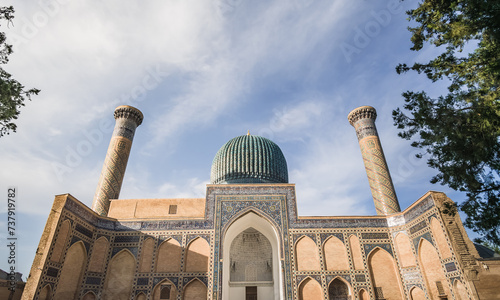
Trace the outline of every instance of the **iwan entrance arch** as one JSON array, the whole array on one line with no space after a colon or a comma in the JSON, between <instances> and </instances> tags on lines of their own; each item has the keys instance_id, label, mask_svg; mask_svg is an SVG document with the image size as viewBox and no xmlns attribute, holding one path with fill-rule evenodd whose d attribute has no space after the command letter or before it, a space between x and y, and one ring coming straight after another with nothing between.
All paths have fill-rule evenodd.
<instances>
[{"instance_id":1,"label":"iwan entrance arch","mask_svg":"<svg viewBox=\"0 0 500 300\"><path fill-rule=\"evenodd\" d=\"M277 232L273 225L268 221L254 212L250 211L234 221L227 229L222 242L223 250L222 300L243 300L247 299L247 293L253 294L256 286L257 288L257 300L275 300L284 299L283 282L283 274L279 271L282 269L280 253L280 240ZM245 259L243 254L239 256L234 254L248 252L248 247L252 247L265 256L268 250L271 252L268 257L272 260L270 263L266 257L254 256L259 258L253 263ZM233 261L231 261L231 246L233 249ZM266 270L271 273L269 277L266 276ZM263 245L255 247L259 241ZM233 247L240 247L237 250ZM250 300L254 296L250 296Z\"/></svg>"}]
</instances>

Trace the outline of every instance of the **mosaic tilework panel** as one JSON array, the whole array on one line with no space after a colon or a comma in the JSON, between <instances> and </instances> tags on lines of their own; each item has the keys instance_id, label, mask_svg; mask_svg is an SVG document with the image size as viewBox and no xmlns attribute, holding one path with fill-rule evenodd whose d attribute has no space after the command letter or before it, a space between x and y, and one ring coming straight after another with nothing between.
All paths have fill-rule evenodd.
<instances>
[{"instance_id":1,"label":"mosaic tilework panel","mask_svg":"<svg viewBox=\"0 0 500 300\"><path fill-rule=\"evenodd\" d=\"M178 277L154 277L153 280L153 286L156 286L157 284L165 279L167 279L173 283L176 287L178 289L180 289L181 288L180 283L182 282L180 282Z\"/></svg>"},{"instance_id":2,"label":"mosaic tilework panel","mask_svg":"<svg viewBox=\"0 0 500 300\"><path fill-rule=\"evenodd\" d=\"M46 272L47 276L56 277L58 276L59 270L55 268L51 267L49 267Z\"/></svg>"},{"instance_id":3,"label":"mosaic tilework panel","mask_svg":"<svg viewBox=\"0 0 500 300\"><path fill-rule=\"evenodd\" d=\"M326 281L328 285L332 280L333 280L338 277L339 277L345 280L350 283L351 283L351 276L349 275L326 275Z\"/></svg>"},{"instance_id":4,"label":"mosaic tilework panel","mask_svg":"<svg viewBox=\"0 0 500 300\"><path fill-rule=\"evenodd\" d=\"M374 248L379 247L385 250L393 256L393 254L392 249L390 244L380 243L382 244L364 244L364 250L367 256Z\"/></svg>"},{"instance_id":5,"label":"mosaic tilework panel","mask_svg":"<svg viewBox=\"0 0 500 300\"><path fill-rule=\"evenodd\" d=\"M320 235L321 243L323 244L326 240L332 236L334 236L339 239L343 244L344 242L344 240L343 233L321 233Z\"/></svg>"},{"instance_id":6,"label":"mosaic tilework panel","mask_svg":"<svg viewBox=\"0 0 500 300\"><path fill-rule=\"evenodd\" d=\"M186 244L188 244L193 240L199 237L200 237L204 239L210 244L210 235L206 234L197 234L193 235L187 235L186 238Z\"/></svg>"},{"instance_id":7,"label":"mosaic tilework panel","mask_svg":"<svg viewBox=\"0 0 500 300\"><path fill-rule=\"evenodd\" d=\"M84 241L83 241L77 237L73 236L70 243L70 246L77 242L82 241L86 249L87 253L89 252L90 244L88 242Z\"/></svg>"},{"instance_id":8,"label":"mosaic tilework panel","mask_svg":"<svg viewBox=\"0 0 500 300\"><path fill-rule=\"evenodd\" d=\"M300 284L303 280L307 278L311 278L315 280L321 285L321 276L319 275L297 275L296 278L297 285L301 285Z\"/></svg>"},{"instance_id":9,"label":"mosaic tilework panel","mask_svg":"<svg viewBox=\"0 0 500 300\"><path fill-rule=\"evenodd\" d=\"M293 242L294 244L301 238L305 236L309 237L310 238L316 243L316 234L312 233L303 233L299 234L294 234L293 237Z\"/></svg>"},{"instance_id":10,"label":"mosaic tilework panel","mask_svg":"<svg viewBox=\"0 0 500 300\"><path fill-rule=\"evenodd\" d=\"M134 293L136 296L140 294L140 293L144 293L142 294L146 295L148 294L148 290L146 289L142 290L138 289L140 290L135 290ZM136 299L138 298L133 298Z\"/></svg>"},{"instance_id":11,"label":"mosaic tilework panel","mask_svg":"<svg viewBox=\"0 0 500 300\"><path fill-rule=\"evenodd\" d=\"M383 228L388 226L386 218L382 217L379 218L375 217L369 219L365 218L353 218L331 219L309 219L305 218L297 219L297 212L294 186L269 186L265 187L253 186L248 187L234 186L212 186L207 189L207 211L208 213L208 208L214 201L216 195L284 195L286 199L289 227L294 229L307 228L353 228L370 227Z\"/></svg>"},{"instance_id":12,"label":"mosaic tilework panel","mask_svg":"<svg viewBox=\"0 0 500 300\"><path fill-rule=\"evenodd\" d=\"M112 257L124 249L126 249L130 251L135 257L137 260L138 252L138 248L136 247L114 247L112 251L112 253L111 257Z\"/></svg>"},{"instance_id":13,"label":"mosaic tilework panel","mask_svg":"<svg viewBox=\"0 0 500 300\"><path fill-rule=\"evenodd\" d=\"M292 186L261 186L263 187L255 186L248 187L234 186L225 187L223 186L218 186L216 187L209 187L207 190L207 199L209 203L214 203L215 197L220 196L246 196L244 195L253 196L269 196L278 195L286 198L286 204L290 206L290 202L295 203L294 191ZM280 198L273 200L282 200ZM262 200L267 200L265 199L259 199Z\"/></svg>"},{"instance_id":14,"label":"mosaic tilework panel","mask_svg":"<svg viewBox=\"0 0 500 300\"><path fill-rule=\"evenodd\" d=\"M417 237L413 238L414 250L415 248L418 254L418 245L420 241L421 238L425 239L431 243L434 247L434 244L432 240L432 238L429 232L427 232Z\"/></svg>"},{"instance_id":15,"label":"mosaic tilework panel","mask_svg":"<svg viewBox=\"0 0 500 300\"><path fill-rule=\"evenodd\" d=\"M355 277L356 282L366 282L366 278L364 274L356 274Z\"/></svg>"},{"instance_id":16,"label":"mosaic tilework panel","mask_svg":"<svg viewBox=\"0 0 500 300\"><path fill-rule=\"evenodd\" d=\"M117 123L114 129L112 136L119 136L124 137L132 141L134 136L137 125L136 121L124 118L117 119Z\"/></svg>"},{"instance_id":17,"label":"mosaic tilework panel","mask_svg":"<svg viewBox=\"0 0 500 300\"><path fill-rule=\"evenodd\" d=\"M87 228L79 224L76 224L75 230L90 238L94 237L93 236L93 232Z\"/></svg>"},{"instance_id":18,"label":"mosaic tilework panel","mask_svg":"<svg viewBox=\"0 0 500 300\"><path fill-rule=\"evenodd\" d=\"M365 239L388 239L389 237L388 233L380 233L377 232L373 233L362 233L362 238Z\"/></svg>"},{"instance_id":19,"label":"mosaic tilework panel","mask_svg":"<svg viewBox=\"0 0 500 300\"><path fill-rule=\"evenodd\" d=\"M135 243L139 242L140 236L136 235L134 236L115 236L114 241L116 243Z\"/></svg>"},{"instance_id":20,"label":"mosaic tilework panel","mask_svg":"<svg viewBox=\"0 0 500 300\"><path fill-rule=\"evenodd\" d=\"M411 227L410 228L409 230L410 234L414 234L419 231L427 227L427 224L425 220L422 221Z\"/></svg>"},{"instance_id":21,"label":"mosaic tilework panel","mask_svg":"<svg viewBox=\"0 0 500 300\"><path fill-rule=\"evenodd\" d=\"M183 280L183 284L184 286L188 284L188 283L194 279L197 279L204 283L207 287L208 285L208 278L204 276L201 276L197 277L184 277Z\"/></svg>"},{"instance_id":22,"label":"mosaic tilework panel","mask_svg":"<svg viewBox=\"0 0 500 300\"><path fill-rule=\"evenodd\" d=\"M464 282L463 278L462 278L459 276L454 276L456 277L451 277L450 280L453 284L455 280L460 280L458 281Z\"/></svg>"},{"instance_id":23,"label":"mosaic tilework panel","mask_svg":"<svg viewBox=\"0 0 500 300\"><path fill-rule=\"evenodd\" d=\"M160 236L158 239L157 244L159 245L163 242L171 238L175 240L180 244L182 244L182 235L168 235L166 236ZM208 239L207 241L209 241Z\"/></svg>"},{"instance_id":24,"label":"mosaic tilework panel","mask_svg":"<svg viewBox=\"0 0 500 300\"><path fill-rule=\"evenodd\" d=\"M422 215L427 211L433 207L435 207L434 201L431 194L430 194L419 203L413 207L406 213L404 214L405 218L405 222L408 223L412 221L416 218Z\"/></svg>"},{"instance_id":25,"label":"mosaic tilework panel","mask_svg":"<svg viewBox=\"0 0 500 300\"><path fill-rule=\"evenodd\" d=\"M358 138L358 140L361 140L366 137L373 136L378 136L378 133L375 127L374 122L373 120L368 119L364 119L356 122L356 134Z\"/></svg>"},{"instance_id":26,"label":"mosaic tilework panel","mask_svg":"<svg viewBox=\"0 0 500 300\"><path fill-rule=\"evenodd\" d=\"M149 283L149 278L138 278L137 281L137 285L141 286L148 285Z\"/></svg>"},{"instance_id":27,"label":"mosaic tilework panel","mask_svg":"<svg viewBox=\"0 0 500 300\"><path fill-rule=\"evenodd\" d=\"M306 228L311 229L332 228L364 228L368 227L375 228L384 228L388 227L386 218L355 219L357 218L330 219L308 219L302 218L290 224L290 227L296 229Z\"/></svg>"},{"instance_id":28,"label":"mosaic tilework panel","mask_svg":"<svg viewBox=\"0 0 500 300\"><path fill-rule=\"evenodd\" d=\"M434 213L432 214L427 218L429 222L430 223L433 217L437 219L438 219L437 215Z\"/></svg>"},{"instance_id":29,"label":"mosaic tilework panel","mask_svg":"<svg viewBox=\"0 0 500 300\"><path fill-rule=\"evenodd\" d=\"M403 269L402 272L403 279L407 282L414 281L420 281L421 279L420 272L419 270L415 268L410 268L412 269Z\"/></svg>"},{"instance_id":30,"label":"mosaic tilework panel","mask_svg":"<svg viewBox=\"0 0 500 300\"><path fill-rule=\"evenodd\" d=\"M447 272L452 272L457 270L457 268L454 262L449 262L451 263L446 263L445 266Z\"/></svg>"},{"instance_id":31,"label":"mosaic tilework panel","mask_svg":"<svg viewBox=\"0 0 500 300\"><path fill-rule=\"evenodd\" d=\"M247 197L258 201L230 201L236 199L231 197L225 198L221 204L221 208L222 212L224 212L221 216L221 225L224 226L232 217L236 215L243 210L252 207L256 208L260 211L265 212L277 225L281 225L281 203L282 197L278 196L278 200L276 200L276 196L262 196L255 198L252 196Z\"/></svg>"},{"instance_id":32,"label":"mosaic tilework panel","mask_svg":"<svg viewBox=\"0 0 500 300\"><path fill-rule=\"evenodd\" d=\"M85 284L98 285L100 285L102 280L101 278L97 277L87 277L87 280L86 278Z\"/></svg>"}]
</instances>

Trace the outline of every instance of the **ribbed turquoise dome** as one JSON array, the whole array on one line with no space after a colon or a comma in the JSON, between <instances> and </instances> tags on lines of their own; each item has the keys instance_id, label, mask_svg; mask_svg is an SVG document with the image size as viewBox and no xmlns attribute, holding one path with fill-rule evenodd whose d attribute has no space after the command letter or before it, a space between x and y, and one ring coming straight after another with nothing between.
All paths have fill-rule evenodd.
<instances>
[{"instance_id":1,"label":"ribbed turquoise dome","mask_svg":"<svg viewBox=\"0 0 500 300\"><path fill-rule=\"evenodd\" d=\"M211 172L211 184L237 183L288 183L288 176L286 160L280 148L273 142L266 138L249 134L233 138L221 147L213 160Z\"/></svg>"}]
</instances>

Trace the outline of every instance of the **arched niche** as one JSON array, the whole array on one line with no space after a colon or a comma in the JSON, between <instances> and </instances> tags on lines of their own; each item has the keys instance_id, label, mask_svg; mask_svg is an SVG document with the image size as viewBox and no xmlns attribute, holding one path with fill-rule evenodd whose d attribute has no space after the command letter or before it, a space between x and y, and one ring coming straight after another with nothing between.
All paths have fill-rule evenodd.
<instances>
[{"instance_id":1,"label":"arched niche","mask_svg":"<svg viewBox=\"0 0 500 300\"><path fill-rule=\"evenodd\" d=\"M39 295L39 300L51 300L52 298L52 290L50 285L48 284L43 287Z\"/></svg>"},{"instance_id":2,"label":"arched niche","mask_svg":"<svg viewBox=\"0 0 500 300\"><path fill-rule=\"evenodd\" d=\"M410 291L410 299L413 300L426 300L425 293L421 288L414 286Z\"/></svg>"},{"instance_id":3,"label":"arched niche","mask_svg":"<svg viewBox=\"0 0 500 300\"><path fill-rule=\"evenodd\" d=\"M387 251L379 247L377 247L372 250L368 256L368 264L375 292L378 298L393 299L401 299L403 298L400 281L398 275L397 268L393 258Z\"/></svg>"},{"instance_id":4,"label":"arched niche","mask_svg":"<svg viewBox=\"0 0 500 300\"><path fill-rule=\"evenodd\" d=\"M61 272L60 278L55 290L54 300L63 300L72 299L76 297L81 282L86 260L87 262L87 255L86 250L82 241L79 241L74 244L68 249Z\"/></svg>"},{"instance_id":5,"label":"arched niche","mask_svg":"<svg viewBox=\"0 0 500 300\"><path fill-rule=\"evenodd\" d=\"M137 293L135 300L145 300L147 299L146 295L142 292L141 291L138 295Z\"/></svg>"},{"instance_id":6,"label":"arched niche","mask_svg":"<svg viewBox=\"0 0 500 300\"><path fill-rule=\"evenodd\" d=\"M222 267L222 300L234 300L245 299L245 286L237 286L230 284L230 269L231 265L230 258L230 246L236 237L247 229L252 228L259 232L268 240L271 245L272 251L272 285L258 287L258 300L276 299L284 299L283 283L282 267L280 257L281 241L279 237L278 232L271 222L267 220L252 210L235 218L227 227L224 233L222 241L223 248L221 250L223 262Z\"/></svg>"},{"instance_id":7,"label":"arched niche","mask_svg":"<svg viewBox=\"0 0 500 300\"><path fill-rule=\"evenodd\" d=\"M401 264L402 268L416 266L416 261L415 256L411 248L411 243L407 235L403 233L398 233L395 239L395 241L398 257Z\"/></svg>"},{"instance_id":8,"label":"arched niche","mask_svg":"<svg viewBox=\"0 0 500 300\"><path fill-rule=\"evenodd\" d=\"M56 262L60 262L61 259L67 243L69 233L71 228L71 224L69 220L65 220L61 225L55 242L50 260Z\"/></svg>"},{"instance_id":9,"label":"arched niche","mask_svg":"<svg viewBox=\"0 0 500 300\"><path fill-rule=\"evenodd\" d=\"M93 292L89 291L91 292L87 292L83 297L82 300L96 300L96 296Z\"/></svg>"},{"instance_id":10,"label":"arched niche","mask_svg":"<svg viewBox=\"0 0 500 300\"><path fill-rule=\"evenodd\" d=\"M445 295L448 297L451 297L448 286L448 282L446 277L437 251L431 243L425 239L421 239L419 243L419 248L418 255L420 264L429 295L430 299L434 299L438 300Z\"/></svg>"},{"instance_id":11,"label":"arched niche","mask_svg":"<svg viewBox=\"0 0 500 300\"><path fill-rule=\"evenodd\" d=\"M431 228L438 248L441 255L441 258L444 259L448 258L452 256L445 234L438 220L434 217L432 217L431 220Z\"/></svg>"},{"instance_id":12,"label":"arched niche","mask_svg":"<svg viewBox=\"0 0 500 300\"><path fill-rule=\"evenodd\" d=\"M108 267L103 290L103 299L129 299L132 290L136 261L134 255L129 250L125 249L115 255L111 260Z\"/></svg>"},{"instance_id":13,"label":"arched niche","mask_svg":"<svg viewBox=\"0 0 500 300\"><path fill-rule=\"evenodd\" d=\"M343 279L339 277L333 279L328 286L328 299L331 300L347 300L352 299L351 294L352 289L351 288L348 282L347 282Z\"/></svg>"},{"instance_id":14,"label":"arched niche","mask_svg":"<svg viewBox=\"0 0 500 300\"><path fill-rule=\"evenodd\" d=\"M315 280L309 277L308 277L301 282L298 288L298 292L299 300L319 300L323 299L323 292L321 287L319 283Z\"/></svg>"},{"instance_id":15,"label":"arched niche","mask_svg":"<svg viewBox=\"0 0 500 300\"><path fill-rule=\"evenodd\" d=\"M165 299L172 300L177 299L177 295L178 293L176 287L172 282L167 279L165 279L156 285L153 290L153 300L161 300Z\"/></svg>"},{"instance_id":16,"label":"arched niche","mask_svg":"<svg viewBox=\"0 0 500 300\"><path fill-rule=\"evenodd\" d=\"M455 280L453 286L455 296L457 300L467 300L471 299L468 295L467 291L463 283L459 280Z\"/></svg>"},{"instance_id":17,"label":"arched niche","mask_svg":"<svg viewBox=\"0 0 500 300\"><path fill-rule=\"evenodd\" d=\"M230 283L243 282L249 283L252 282L272 282L272 249L271 244L265 236L257 230L252 227L250 227L238 234L232 242L230 248Z\"/></svg>"},{"instance_id":18,"label":"arched niche","mask_svg":"<svg viewBox=\"0 0 500 300\"><path fill-rule=\"evenodd\" d=\"M346 248L343 242L336 237L332 236L324 243L323 248L326 270L349 270L349 266L347 252Z\"/></svg>"},{"instance_id":19,"label":"arched niche","mask_svg":"<svg viewBox=\"0 0 500 300\"><path fill-rule=\"evenodd\" d=\"M350 247L353 263L354 269L358 270L362 270L364 269L364 265L363 260L359 239L356 235L353 234L349 237L349 241Z\"/></svg>"},{"instance_id":20,"label":"arched niche","mask_svg":"<svg viewBox=\"0 0 500 300\"><path fill-rule=\"evenodd\" d=\"M177 240L171 238L161 243L162 244L158 247L156 259L156 272L180 272L181 268L181 259L182 251L181 246Z\"/></svg>"},{"instance_id":21,"label":"arched niche","mask_svg":"<svg viewBox=\"0 0 500 300\"><path fill-rule=\"evenodd\" d=\"M319 257L319 253L318 248L315 242L311 238L307 236L303 236L296 242L295 247L295 258L298 271L319 271L321 268Z\"/></svg>"},{"instance_id":22,"label":"arched niche","mask_svg":"<svg viewBox=\"0 0 500 300\"><path fill-rule=\"evenodd\" d=\"M106 260L108 256L109 248L109 242L106 237L101 237L94 242L92 253L89 264L88 271L93 272L104 272L106 264Z\"/></svg>"},{"instance_id":23,"label":"arched niche","mask_svg":"<svg viewBox=\"0 0 500 300\"><path fill-rule=\"evenodd\" d=\"M154 248L155 244L155 240L153 238L149 237L144 240L143 243L142 249L140 255L139 268L139 272L144 273L151 272L151 268L153 257Z\"/></svg>"},{"instance_id":24,"label":"arched niche","mask_svg":"<svg viewBox=\"0 0 500 300\"><path fill-rule=\"evenodd\" d=\"M360 289L358 293L359 297L359 300L368 300L370 299L369 296L368 292L364 289Z\"/></svg>"},{"instance_id":25,"label":"arched niche","mask_svg":"<svg viewBox=\"0 0 500 300\"><path fill-rule=\"evenodd\" d=\"M197 279L194 279L191 281L185 286L183 295L183 299L186 300L203 300L207 299L207 287L201 281Z\"/></svg>"},{"instance_id":26,"label":"arched niche","mask_svg":"<svg viewBox=\"0 0 500 300\"><path fill-rule=\"evenodd\" d=\"M210 255L210 247L208 243L205 239L199 237L192 240L186 248L186 252L185 267L186 272L208 272L208 267Z\"/></svg>"}]
</instances>

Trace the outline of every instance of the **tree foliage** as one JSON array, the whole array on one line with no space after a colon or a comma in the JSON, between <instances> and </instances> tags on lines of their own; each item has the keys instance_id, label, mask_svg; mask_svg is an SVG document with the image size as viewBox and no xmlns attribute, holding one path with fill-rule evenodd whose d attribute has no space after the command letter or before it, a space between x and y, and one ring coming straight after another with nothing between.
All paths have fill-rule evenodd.
<instances>
[{"instance_id":1,"label":"tree foliage","mask_svg":"<svg viewBox=\"0 0 500 300\"><path fill-rule=\"evenodd\" d=\"M5 70L2 65L8 64L9 59L9 55L13 53L12 46L6 43L6 36L4 32L0 32L0 137L11 132L15 132L17 127L13 121L18 118L20 112L19 109L23 106L26 99L30 99L30 95L38 94L39 90L37 89L33 89L25 90L24 86L12 77L12 75ZM0 7L0 21L3 22L5 20L7 24L11 24L14 17L14 8L10 6L8 7Z\"/></svg>"},{"instance_id":2,"label":"tree foliage","mask_svg":"<svg viewBox=\"0 0 500 300\"><path fill-rule=\"evenodd\" d=\"M446 94L433 98L424 91L408 91L403 94L405 102L403 110L399 108L393 111L393 119L396 126L403 130L398 134L405 139L413 139L412 146L423 150L419 157L426 154L428 165L439 172L431 179L431 183L440 183L458 191L467 192L467 199L458 206L467 216L465 225L481 235L490 242L500 246L500 89L500 0L423 0L416 9L406 11L410 21L414 21L416 27L408 27L412 35L413 50L418 51L426 46L444 50L439 55L425 63L415 63L411 66L402 63L395 68L398 74L413 71L424 74L433 82L441 81L448 84Z\"/></svg>"}]
</instances>

